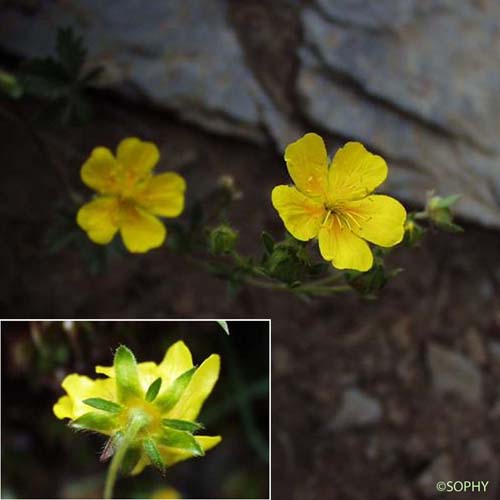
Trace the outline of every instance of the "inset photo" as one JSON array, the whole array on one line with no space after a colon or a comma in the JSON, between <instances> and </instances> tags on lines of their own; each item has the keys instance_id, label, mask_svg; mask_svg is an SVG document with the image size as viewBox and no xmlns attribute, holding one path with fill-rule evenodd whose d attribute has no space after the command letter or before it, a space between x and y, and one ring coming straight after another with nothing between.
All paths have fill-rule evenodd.
<instances>
[{"instance_id":1,"label":"inset photo","mask_svg":"<svg viewBox=\"0 0 500 500\"><path fill-rule=\"evenodd\" d=\"M38 321L1 322L1 354L2 498L93 498L266 499L270 497L270 320L80 321Z\"/></svg>"}]
</instances>

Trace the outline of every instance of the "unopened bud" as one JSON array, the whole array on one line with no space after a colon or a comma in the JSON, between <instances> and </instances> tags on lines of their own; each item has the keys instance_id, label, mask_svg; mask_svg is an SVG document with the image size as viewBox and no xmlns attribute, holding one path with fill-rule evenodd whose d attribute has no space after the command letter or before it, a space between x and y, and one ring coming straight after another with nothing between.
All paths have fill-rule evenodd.
<instances>
[{"instance_id":1,"label":"unopened bud","mask_svg":"<svg viewBox=\"0 0 500 500\"><path fill-rule=\"evenodd\" d=\"M226 255L232 252L235 248L238 238L238 232L234 230L228 225L221 225L212 230L209 235L209 244L210 252L214 255Z\"/></svg>"}]
</instances>

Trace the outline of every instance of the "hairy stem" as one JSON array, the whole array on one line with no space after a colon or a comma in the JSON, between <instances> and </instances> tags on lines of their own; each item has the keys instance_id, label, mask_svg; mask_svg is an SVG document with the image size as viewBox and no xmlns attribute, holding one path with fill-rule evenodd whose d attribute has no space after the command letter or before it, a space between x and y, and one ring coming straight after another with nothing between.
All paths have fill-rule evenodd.
<instances>
[{"instance_id":1,"label":"hairy stem","mask_svg":"<svg viewBox=\"0 0 500 500\"><path fill-rule=\"evenodd\" d=\"M124 433L123 439L120 444L114 455L107 473L104 492L104 499L111 499L113 495L113 490L121 464L129 447L136 437L138 433L149 421L149 417L141 411L138 411L132 414L127 428Z\"/></svg>"}]
</instances>

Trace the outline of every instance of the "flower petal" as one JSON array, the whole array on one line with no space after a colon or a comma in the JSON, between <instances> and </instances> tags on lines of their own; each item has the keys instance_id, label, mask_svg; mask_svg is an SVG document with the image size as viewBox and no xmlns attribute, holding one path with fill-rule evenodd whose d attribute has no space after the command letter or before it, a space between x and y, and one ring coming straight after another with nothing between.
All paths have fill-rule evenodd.
<instances>
[{"instance_id":1,"label":"flower petal","mask_svg":"<svg viewBox=\"0 0 500 500\"><path fill-rule=\"evenodd\" d=\"M55 415L58 419L62 419L67 418L73 419L75 418L73 410L73 404L71 398L66 395L61 397L53 407L53 411Z\"/></svg>"},{"instance_id":2,"label":"flower petal","mask_svg":"<svg viewBox=\"0 0 500 500\"><path fill-rule=\"evenodd\" d=\"M199 413L204 402L211 392L218 378L220 369L220 355L212 354L197 368L183 394L173 409L169 412L168 417L172 419L195 420Z\"/></svg>"},{"instance_id":3,"label":"flower petal","mask_svg":"<svg viewBox=\"0 0 500 500\"><path fill-rule=\"evenodd\" d=\"M176 217L180 215L184 208L184 194L186 187L186 182L181 176L173 172L169 172L151 177L146 183L144 187L135 197L135 201L150 212L156 215L168 217Z\"/></svg>"},{"instance_id":4,"label":"flower petal","mask_svg":"<svg viewBox=\"0 0 500 500\"><path fill-rule=\"evenodd\" d=\"M103 374L109 377L114 378L115 376L114 366L110 366L108 367L97 365L95 368L96 373L101 374Z\"/></svg>"},{"instance_id":5,"label":"flower petal","mask_svg":"<svg viewBox=\"0 0 500 500\"><path fill-rule=\"evenodd\" d=\"M140 474L144 469L147 465L150 465L150 462L147 456L143 453L140 458L138 462L134 468L131 472L132 476Z\"/></svg>"},{"instance_id":6,"label":"flower petal","mask_svg":"<svg viewBox=\"0 0 500 500\"><path fill-rule=\"evenodd\" d=\"M387 165L384 159L367 151L365 147L359 142L348 142L343 147L338 150L333 159L329 171L328 199L330 204L334 204L336 201L353 200L362 198L368 195L386 179L388 171Z\"/></svg>"},{"instance_id":7,"label":"flower petal","mask_svg":"<svg viewBox=\"0 0 500 500\"><path fill-rule=\"evenodd\" d=\"M324 259L332 261L332 265L339 269L352 269L360 271L367 271L373 266L373 255L367 243L352 232L346 225L342 225L338 220L335 215L331 215L328 223L323 225L319 231L319 245L321 254Z\"/></svg>"},{"instance_id":8,"label":"flower petal","mask_svg":"<svg viewBox=\"0 0 500 500\"><path fill-rule=\"evenodd\" d=\"M163 359L159 366L159 373L161 374L163 381L163 387L166 388L179 376L189 370L193 367L192 356L190 350L183 341L179 341L170 346L168 350L167 350Z\"/></svg>"},{"instance_id":9,"label":"flower petal","mask_svg":"<svg viewBox=\"0 0 500 500\"><path fill-rule=\"evenodd\" d=\"M301 138L287 146L284 157L286 162L289 174L297 187L303 194L313 197L324 197L327 189L328 157L323 139L318 135L314 133L308 133Z\"/></svg>"},{"instance_id":10,"label":"flower petal","mask_svg":"<svg viewBox=\"0 0 500 500\"><path fill-rule=\"evenodd\" d=\"M127 176L136 180L142 179L148 175L158 162L160 154L158 148L154 143L141 141L139 138L128 138L121 141L117 149L117 160L122 166Z\"/></svg>"},{"instance_id":11,"label":"flower petal","mask_svg":"<svg viewBox=\"0 0 500 500\"><path fill-rule=\"evenodd\" d=\"M322 203L309 198L300 192L294 187L279 185L274 188L272 192L272 202L287 230L298 240L305 241L317 236L322 221L326 213L325 209Z\"/></svg>"},{"instance_id":12,"label":"flower petal","mask_svg":"<svg viewBox=\"0 0 500 500\"><path fill-rule=\"evenodd\" d=\"M351 226L354 233L367 240L380 246L389 247L396 245L402 241L404 234L404 226L406 218L406 211L402 204L394 198L383 195L372 195L358 201L354 201L344 204L343 209L354 220Z\"/></svg>"},{"instance_id":13,"label":"flower petal","mask_svg":"<svg viewBox=\"0 0 500 500\"><path fill-rule=\"evenodd\" d=\"M121 168L110 150L104 147L96 147L92 152L89 158L83 165L80 173L82 181L91 188L103 194L113 194L117 193L119 186L119 177Z\"/></svg>"},{"instance_id":14,"label":"flower petal","mask_svg":"<svg viewBox=\"0 0 500 500\"><path fill-rule=\"evenodd\" d=\"M77 216L77 223L83 230L87 232L88 237L94 242L98 244L107 244L112 240L118 229L118 221L119 205L117 199L113 197L99 197L82 206L79 210Z\"/></svg>"},{"instance_id":15,"label":"flower petal","mask_svg":"<svg viewBox=\"0 0 500 500\"><path fill-rule=\"evenodd\" d=\"M144 253L151 249L158 247L164 242L166 235L166 228L158 218L142 209L131 205L123 207L120 213L120 231L125 245L128 250L133 253Z\"/></svg>"},{"instance_id":16,"label":"flower petal","mask_svg":"<svg viewBox=\"0 0 500 500\"><path fill-rule=\"evenodd\" d=\"M113 379L99 379L93 380L86 376L82 376L77 374L70 374L62 381L62 386L66 391L73 407L72 415L69 414L69 403L67 400L61 401L64 397L59 400L56 406L61 402L61 406L57 409L63 417L57 418L70 418L75 419L92 410L89 406L83 403L83 400L96 397L114 401L116 400L116 388ZM57 410L54 406L54 412Z\"/></svg>"}]
</instances>

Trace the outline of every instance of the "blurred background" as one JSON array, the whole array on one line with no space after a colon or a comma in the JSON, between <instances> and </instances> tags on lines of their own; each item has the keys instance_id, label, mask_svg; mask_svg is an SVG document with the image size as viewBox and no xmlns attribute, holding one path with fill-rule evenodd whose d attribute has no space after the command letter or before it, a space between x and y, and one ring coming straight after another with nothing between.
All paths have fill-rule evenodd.
<instances>
[{"instance_id":1,"label":"blurred background","mask_svg":"<svg viewBox=\"0 0 500 500\"><path fill-rule=\"evenodd\" d=\"M0 17L0 43L3 68L13 72L29 57L53 53L57 27L71 24L89 49L88 66L103 65L104 72L87 94L95 115L84 126L44 126L36 142L22 121L44 104L36 98L0 102L2 231L0 240L2 317L273 317L273 496L280 499L327 498L341 499L414 500L438 497L437 480L490 480L487 494L455 494L457 498L498 498L500 471L500 260L500 3L495 0L244 0L170 0L166 2L119 1L6 1ZM383 190L399 196L409 208L420 206L430 188L442 195L462 193L457 209L466 232L459 235L430 234L418 249L400 249L388 258L391 264L405 269L373 303L351 295L305 303L273 291L245 290L231 299L224 284L206 275L165 247L143 256L115 256L101 272L93 273L75 247L67 246L54 255L47 242L66 188L53 164L72 187L89 197L78 177L81 164L96 144L114 148L123 137L133 135L157 142L163 155L159 168L179 170L189 182L188 200L206 192L221 175L230 174L243 194L231 213L231 221L241 232L241 251L251 253L260 248L260 232L264 227L279 239L284 229L269 200L272 186L289 181L282 157L283 147L306 131L322 133L331 152L347 140L356 139L387 159L391 172Z\"/></svg>"},{"instance_id":2,"label":"blurred background","mask_svg":"<svg viewBox=\"0 0 500 500\"><path fill-rule=\"evenodd\" d=\"M77 373L96 378L95 365L112 365L114 349L122 343L131 348L139 361L161 361L167 348L178 340L183 340L192 352L194 363L198 365L212 353L221 354L221 375L198 420L205 425L207 435L222 435L223 442L201 459L188 460L168 469L164 477L150 466L139 476L118 479L115 498L269 498L269 321L229 321L230 336L226 335L216 322L105 322L2 322L2 498L101 498L105 477L109 464L100 462L99 457L105 443L105 436L85 432L77 433L68 428L67 421L57 420L51 408L64 391L59 385L68 373Z\"/></svg>"}]
</instances>

